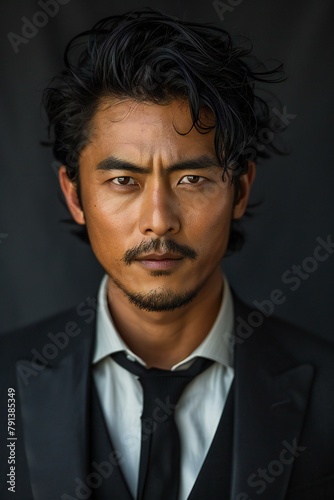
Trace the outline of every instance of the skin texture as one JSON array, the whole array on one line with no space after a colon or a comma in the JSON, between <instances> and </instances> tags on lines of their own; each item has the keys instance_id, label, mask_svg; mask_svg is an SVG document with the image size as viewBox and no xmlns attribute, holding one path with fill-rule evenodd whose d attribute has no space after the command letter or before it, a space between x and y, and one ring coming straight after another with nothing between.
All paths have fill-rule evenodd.
<instances>
[{"instance_id":1,"label":"skin texture","mask_svg":"<svg viewBox=\"0 0 334 500\"><path fill-rule=\"evenodd\" d=\"M192 123L187 104L177 100L165 105L135 102L129 99L120 101L111 99L102 101L92 121L90 142L81 152L79 165L80 173L81 205L78 200L76 186L67 177L65 167L60 168L60 183L71 213L78 224L86 224L93 251L109 276L108 303L116 327L128 346L150 366L168 369L189 355L204 339L214 322L220 306L223 289L223 280L220 265L227 248L231 219L243 217L256 167L250 164L248 173L240 177L240 190L238 200L234 201L235 191L228 179L222 181L222 171L216 159L214 147L214 130L204 134L191 127ZM138 260L151 253L167 253L168 260ZM202 119L205 125L210 124L210 115L203 112ZM136 171L129 171L122 162L131 163L130 167L136 166ZM187 161L188 165L179 165Z\"/></svg>"}]
</instances>

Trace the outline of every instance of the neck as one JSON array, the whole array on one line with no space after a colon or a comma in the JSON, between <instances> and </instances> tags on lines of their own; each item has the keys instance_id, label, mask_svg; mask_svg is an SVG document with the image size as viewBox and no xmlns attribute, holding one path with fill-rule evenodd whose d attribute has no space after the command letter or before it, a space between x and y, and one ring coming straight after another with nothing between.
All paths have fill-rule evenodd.
<instances>
[{"instance_id":1,"label":"neck","mask_svg":"<svg viewBox=\"0 0 334 500\"><path fill-rule=\"evenodd\" d=\"M208 334L215 321L221 305L223 290L223 277L220 270L206 282L192 302L173 311L163 312L154 312L144 311L131 304L123 292L110 280L108 284L108 301L111 314L116 327L123 340L134 353L144 360L148 367L155 367L165 369L169 369L174 365L186 358L198 347Z\"/></svg>"}]
</instances>

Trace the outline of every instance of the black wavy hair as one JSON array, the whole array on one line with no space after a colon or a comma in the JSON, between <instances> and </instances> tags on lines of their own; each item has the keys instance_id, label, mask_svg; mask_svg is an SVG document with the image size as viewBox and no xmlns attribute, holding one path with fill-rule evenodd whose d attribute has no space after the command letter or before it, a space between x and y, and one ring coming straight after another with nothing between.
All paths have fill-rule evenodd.
<instances>
[{"instance_id":1,"label":"black wavy hair","mask_svg":"<svg viewBox=\"0 0 334 500\"><path fill-rule=\"evenodd\" d=\"M91 29L74 37L67 46L64 57L65 69L52 82L44 92L43 99L49 122L49 134L55 158L66 167L68 178L77 183L80 200L79 165L80 153L90 138L90 122L102 99L107 97L130 98L139 101L165 104L175 99L185 100L189 103L193 124L199 132L206 133L214 127L201 122L201 109L208 108L214 113L215 151L222 170L222 176L227 175L238 190L238 177L246 172L249 161L268 156L273 152L281 152L273 140L263 141L265 131L271 130L271 125L278 117L273 115L269 100L265 99L255 92L255 82L278 82L284 79L281 63L269 70L252 55L252 46L247 39L237 46L225 30L211 25L181 21L152 9L143 9L120 15L111 16L100 21ZM241 246L244 237L232 225L229 249L235 249ZM84 226L85 234L80 236L88 237ZM285 129L282 122L280 130Z\"/></svg>"}]
</instances>

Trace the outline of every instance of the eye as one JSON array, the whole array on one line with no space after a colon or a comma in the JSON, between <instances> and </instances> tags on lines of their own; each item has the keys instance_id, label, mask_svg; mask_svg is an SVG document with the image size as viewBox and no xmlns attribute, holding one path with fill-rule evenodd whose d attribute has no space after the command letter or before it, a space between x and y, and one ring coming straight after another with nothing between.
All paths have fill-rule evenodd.
<instances>
[{"instance_id":1,"label":"eye","mask_svg":"<svg viewBox=\"0 0 334 500\"><path fill-rule=\"evenodd\" d=\"M194 175L186 175L180 180L180 184L196 184L204 180L205 180L205 178L200 176Z\"/></svg>"},{"instance_id":2,"label":"eye","mask_svg":"<svg viewBox=\"0 0 334 500\"><path fill-rule=\"evenodd\" d=\"M111 182L117 185L123 186L134 185L136 184L133 178L129 176L125 176L121 177L118 177L111 179Z\"/></svg>"}]
</instances>

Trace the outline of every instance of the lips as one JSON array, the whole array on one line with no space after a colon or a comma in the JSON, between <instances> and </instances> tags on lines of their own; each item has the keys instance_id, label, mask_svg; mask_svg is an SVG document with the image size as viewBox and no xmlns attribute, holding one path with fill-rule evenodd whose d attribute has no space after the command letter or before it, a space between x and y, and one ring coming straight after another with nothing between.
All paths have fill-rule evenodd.
<instances>
[{"instance_id":1,"label":"lips","mask_svg":"<svg viewBox=\"0 0 334 500\"><path fill-rule=\"evenodd\" d=\"M165 253L163 254L155 253L153 254L149 254L139 258L138 260L142 261L143 260L159 261L168 260L180 260L184 257L176 255L172 253Z\"/></svg>"},{"instance_id":2,"label":"lips","mask_svg":"<svg viewBox=\"0 0 334 500\"><path fill-rule=\"evenodd\" d=\"M166 253L162 254L154 253L143 256L135 260L139 263L146 268L153 270L169 270L175 268L184 258L180 256L172 253Z\"/></svg>"}]
</instances>

